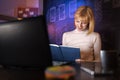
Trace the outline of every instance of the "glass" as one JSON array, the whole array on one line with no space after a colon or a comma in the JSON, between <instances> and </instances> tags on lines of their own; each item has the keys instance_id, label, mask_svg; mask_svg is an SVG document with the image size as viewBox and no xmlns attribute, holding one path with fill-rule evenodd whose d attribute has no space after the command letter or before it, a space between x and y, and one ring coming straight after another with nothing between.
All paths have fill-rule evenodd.
<instances>
[{"instance_id":1,"label":"glass","mask_svg":"<svg viewBox=\"0 0 120 80\"><path fill-rule=\"evenodd\" d=\"M104 70L115 70L117 68L118 62L117 51L115 50L101 50L100 54L102 67Z\"/></svg>"}]
</instances>

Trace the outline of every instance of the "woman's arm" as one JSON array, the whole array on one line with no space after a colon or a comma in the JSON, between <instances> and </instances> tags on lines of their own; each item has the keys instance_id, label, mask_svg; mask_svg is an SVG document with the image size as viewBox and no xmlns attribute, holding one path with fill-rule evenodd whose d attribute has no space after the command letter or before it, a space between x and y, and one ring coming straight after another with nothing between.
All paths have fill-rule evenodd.
<instances>
[{"instance_id":1,"label":"woman's arm","mask_svg":"<svg viewBox=\"0 0 120 80\"><path fill-rule=\"evenodd\" d=\"M94 43L94 53L95 61L99 62L100 60L100 56L101 44L101 38L99 33L97 33L96 36Z\"/></svg>"},{"instance_id":2,"label":"woman's arm","mask_svg":"<svg viewBox=\"0 0 120 80\"><path fill-rule=\"evenodd\" d=\"M63 33L62 40L62 45L66 45L66 33Z\"/></svg>"}]
</instances>

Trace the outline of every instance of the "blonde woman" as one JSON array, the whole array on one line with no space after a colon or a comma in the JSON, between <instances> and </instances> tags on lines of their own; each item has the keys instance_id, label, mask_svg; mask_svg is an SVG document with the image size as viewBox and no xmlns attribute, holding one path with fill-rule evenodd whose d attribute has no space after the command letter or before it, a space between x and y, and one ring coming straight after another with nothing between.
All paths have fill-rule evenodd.
<instances>
[{"instance_id":1,"label":"blonde woman","mask_svg":"<svg viewBox=\"0 0 120 80\"><path fill-rule=\"evenodd\" d=\"M76 10L76 11L74 15L74 19L75 29L71 31L67 32L64 33L62 39L62 45L69 46L69 47L73 47L80 48L80 51L81 57L82 58L75 60L80 62L83 61L94 61L98 62L100 61L100 57L101 43L101 38L99 34L100 33L94 32L94 24L95 26L94 15L92 9L88 6L82 6L80 7Z\"/></svg>"}]
</instances>

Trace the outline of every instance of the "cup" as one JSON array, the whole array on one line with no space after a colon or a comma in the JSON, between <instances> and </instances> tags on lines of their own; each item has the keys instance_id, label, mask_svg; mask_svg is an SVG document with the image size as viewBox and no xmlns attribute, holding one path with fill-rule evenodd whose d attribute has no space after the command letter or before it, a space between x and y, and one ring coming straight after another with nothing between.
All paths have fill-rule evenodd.
<instances>
[{"instance_id":1,"label":"cup","mask_svg":"<svg viewBox=\"0 0 120 80\"><path fill-rule=\"evenodd\" d=\"M115 50L102 50L100 51L100 55L101 61L102 69L107 70L115 70L116 69L118 64L118 60L117 51Z\"/></svg>"}]
</instances>

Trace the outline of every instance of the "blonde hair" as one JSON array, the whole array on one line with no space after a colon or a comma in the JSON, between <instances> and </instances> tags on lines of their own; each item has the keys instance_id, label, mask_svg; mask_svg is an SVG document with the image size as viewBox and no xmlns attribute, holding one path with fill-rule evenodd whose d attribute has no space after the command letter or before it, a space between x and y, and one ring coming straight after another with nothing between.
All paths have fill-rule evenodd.
<instances>
[{"instance_id":1,"label":"blonde hair","mask_svg":"<svg viewBox=\"0 0 120 80\"><path fill-rule=\"evenodd\" d=\"M82 6L78 8L75 13L74 16L75 19L79 18L80 19L85 20L83 21L88 22L88 34L89 34L94 31L95 22L94 17L94 15L92 9L88 6Z\"/></svg>"}]
</instances>

